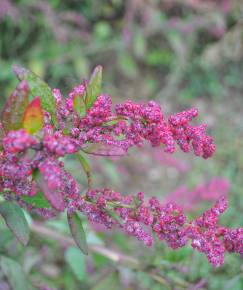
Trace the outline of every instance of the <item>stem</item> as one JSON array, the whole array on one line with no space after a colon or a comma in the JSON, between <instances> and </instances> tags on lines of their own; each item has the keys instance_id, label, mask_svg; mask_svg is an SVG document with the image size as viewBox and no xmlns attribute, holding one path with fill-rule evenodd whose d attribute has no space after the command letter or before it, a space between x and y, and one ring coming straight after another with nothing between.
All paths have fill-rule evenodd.
<instances>
[{"instance_id":1,"label":"stem","mask_svg":"<svg viewBox=\"0 0 243 290\"><path fill-rule=\"evenodd\" d=\"M88 190L90 190L93 186L92 175L92 171L90 165L86 159L82 154L78 153L77 152L77 157L78 157L84 171L85 171L87 179L88 186Z\"/></svg>"},{"instance_id":2,"label":"stem","mask_svg":"<svg viewBox=\"0 0 243 290\"><path fill-rule=\"evenodd\" d=\"M135 206L134 205L126 204L122 204L118 202L110 202L106 201L106 204L111 206L113 207L120 208L124 208L135 209Z\"/></svg>"},{"instance_id":3,"label":"stem","mask_svg":"<svg viewBox=\"0 0 243 290\"><path fill-rule=\"evenodd\" d=\"M121 253L114 251L108 249L102 246L94 244L89 244L89 250L100 254L117 263L128 264L133 266L136 268L139 264L139 263L136 259ZM68 245L75 245L75 243L73 239L63 234L58 232L51 228L47 227L44 225L38 222L33 222L30 226L31 231L45 238L50 238L58 241Z\"/></svg>"}]
</instances>

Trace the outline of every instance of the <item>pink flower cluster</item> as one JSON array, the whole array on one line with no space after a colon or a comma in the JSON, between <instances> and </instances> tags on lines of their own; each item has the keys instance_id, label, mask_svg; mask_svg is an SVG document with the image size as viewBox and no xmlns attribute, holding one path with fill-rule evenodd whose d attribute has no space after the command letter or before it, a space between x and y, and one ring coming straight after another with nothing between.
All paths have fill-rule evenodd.
<instances>
[{"instance_id":1,"label":"pink flower cluster","mask_svg":"<svg viewBox=\"0 0 243 290\"><path fill-rule=\"evenodd\" d=\"M190 149L190 142L192 146L196 156L202 156L206 158L210 157L215 151L215 146L213 142L213 138L206 135L206 125L204 124L197 126L192 126L188 123L198 115L198 109L193 108L187 111L183 111L174 115L169 118L169 122L171 126L171 129L173 133L173 136L177 143L184 152L188 152Z\"/></svg>"},{"instance_id":2,"label":"pink flower cluster","mask_svg":"<svg viewBox=\"0 0 243 290\"><path fill-rule=\"evenodd\" d=\"M83 84L74 88L65 102L63 101L59 90L55 89L53 92L56 98L58 109L58 118L62 126L60 126L63 130L63 119L67 126L71 127L71 138L75 139L70 142L77 145L78 149L87 143L100 143L120 147L126 152L131 147L135 145L140 146L147 140L153 147L163 145L165 152L174 153L176 142L184 152L189 152L192 146L195 154L207 158L212 156L215 150L215 146L212 138L206 135L206 125L194 126L190 125L190 121L198 115L197 109L191 109L171 116L167 122L162 112L160 105L153 101L148 102L148 104L138 104L131 101L126 101L125 103L116 105L114 112L112 109L112 101L109 95L102 95L98 96L92 107L88 109L84 117L79 118L73 105L74 98L83 98L85 91Z\"/></svg>"},{"instance_id":3,"label":"pink flower cluster","mask_svg":"<svg viewBox=\"0 0 243 290\"><path fill-rule=\"evenodd\" d=\"M204 253L207 257L209 262L216 267L222 265L224 261L225 252L234 252L243 255L243 228L234 229L218 226L218 218L228 207L227 201L224 196L220 197L213 207L191 222L188 221L181 207L172 202L162 204L157 198L152 197L146 203L142 192L134 196L129 195L123 196L118 192L108 189L94 190L89 191L83 196L71 201L68 207L68 211L73 211L78 210L85 214L90 222L99 223L104 225L108 228L117 225L128 235L133 236L142 241L147 246L152 246L154 241L153 232L159 240L164 241L173 249L181 248L191 241L191 246L198 251ZM113 209L113 215L109 214L111 209Z\"/></svg>"},{"instance_id":4,"label":"pink flower cluster","mask_svg":"<svg viewBox=\"0 0 243 290\"><path fill-rule=\"evenodd\" d=\"M57 113L60 129L54 129L50 123L50 119L46 118L46 123L43 129L44 135L43 140L38 142L36 138L27 134L22 128L18 131L9 132L3 140L3 145L5 150L10 153L15 153L26 150L33 147L39 143L51 154L58 156L62 156L76 152L87 144L96 143L120 147L126 152L129 148L135 145L141 146L144 141L148 141L153 146L159 146L164 145L164 152L174 153L176 142L184 152L188 152L192 146L196 155L206 158L211 157L215 150L215 146L212 137L207 136L205 131L206 125L201 125L196 127L189 124L198 113L197 109L191 109L171 116L167 122L157 102L151 101L147 104L137 104L129 100L123 104L116 105L115 112L113 112L111 98L107 95L102 95L98 96L92 107L88 109L84 117L79 117L74 108L72 103L75 97L83 98L84 90L84 86L80 85L72 91L66 101L62 99L61 93L58 89L53 90L57 105ZM69 134L63 133L63 129L69 131Z\"/></svg>"},{"instance_id":5,"label":"pink flower cluster","mask_svg":"<svg viewBox=\"0 0 243 290\"><path fill-rule=\"evenodd\" d=\"M17 153L22 152L28 149L37 144L37 139L34 137L26 133L24 129L21 129L17 131L10 131L6 137L4 137L3 141L3 145L5 152L10 153Z\"/></svg>"},{"instance_id":6,"label":"pink flower cluster","mask_svg":"<svg viewBox=\"0 0 243 290\"><path fill-rule=\"evenodd\" d=\"M37 191L36 181L33 178L32 173L38 169L44 176L50 174L54 175L53 180L59 180L58 171L64 172L58 163L58 158L65 155L75 153L80 150L85 149L87 145L92 144L104 145L109 146L102 151L107 155L116 153L125 154L129 148L136 145L141 146L146 139L153 146L157 146L164 145L164 151L171 153L175 151L176 142L184 152L189 152L191 145L196 155L201 155L205 158L209 157L213 154L215 147L211 138L205 134L205 126L196 127L189 124L192 119L198 115L197 109L193 109L170 116L169 121L164 118L160 107L155 101L150 101L147 105L143 104L138 104L128 101L115 107L115 111L113 114L111 98L107 95L100 95L83 117L79 117L74 108L71 104L75 97L83 97L84 91L83 84L72 91L66 101L62 99L60 91L56 89L53 93L56 99L57 107L57 112L60 128L54 128L50 121L49 115L45 111L45 123L42 132L35 136L29 134L23 129L8 132L4 137L2 141L3 149L0 160L0 172L1 176L0 185L3 189L10 190L20 195L34 195ZM56 194L61 202L57 206L57 198L49 198L53 207L62 210L66 207L59 197L64 196L63 189L58 190ZM52 169L45 173L49 165L55 161L57 170ZM64 187L63 182L56 185L56 188ZM43 164L48 165L46 169Z\"/></svg>"},{"instance_id":7,"label":"pink flower cluster","mask_svg":"<svg viewBox=\"0 0 243 290\"><path fill-rule=\"evenodd\" d=\"M46 198L52 205L56 210L63 211L66 206L66 200L71 198L72 199L76 199L79 195L79 188L77 183L70 174L63 169L63 163L58 161L54 159L49 158L42 161L39 165L39 170L42 175L44 180L41 182L41 186Z\"/></svg>"},{"instance_id":8,"label":"pink flower cluster","mask_svg":"<svg viewBox=\"0 0 243 290\"><path fill-rule=\"evenodd\" d=\"M85 214L90 221L100 223L109 228L116 224L126 233L133 236L142 241L149 247L153 244L153 233L161 240L165 241L171 248L175 249L184 246L190 239L194 248L206 254L210 262L215 266L222 264L225 251L242 253L242 229L231 229L219 227L217 223L218 217L226 208L225 199L221 198L215 206L193 222L188 223L181 207L173 203L162 204L155 198L151 198L146 204L142 192L135 196L124 196L109 189L97 190L91 189L81 196L78 182L64 169L64 165L60 158L68 154L74 154L81 150L88 153L98 153L102 155L124 155L130 147L141 146L146 140L154 147L163 145L165 152L174 153L177 143L184 152L194 151L195 155L207 158L213 155L215 148L212 137L207 136L205 131L206 125L194 126L189 123L198 115L197 109L192 109L175 114L166 119L158 103L151 101L146 104L138 104L131 101L127 101L112 108L111 98L107 95L99 95L91 107L86 107L84 97L85 91L83 84L73 89L65 101L58 89L52 90L56 101L58 125L54 126L51 122L50 114L44 111L44 126L37 134L30 135L23 129L14 131L4 132L2 143L3 150L0 156L0 187L4 193L6 198L11 194L21 206L26 206L29 210L34 208L24 200L24 196L33 196L42 191L51 208L38 209L39 213L49 217L53 213L66 210L70 212L78 210ZM76 101L80 101L80 107L77 111ZM88 149L90 145L95 145L92 150Z\"/></svg>"}]
</instances>

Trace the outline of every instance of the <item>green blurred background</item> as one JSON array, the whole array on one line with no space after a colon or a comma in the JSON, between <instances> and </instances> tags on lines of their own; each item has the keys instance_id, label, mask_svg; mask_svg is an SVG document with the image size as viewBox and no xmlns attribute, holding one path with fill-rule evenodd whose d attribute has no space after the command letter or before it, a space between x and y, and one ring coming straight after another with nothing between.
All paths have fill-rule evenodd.
<instances>
[{"instance_id":1,"label":"green blurred background","mask_svg":"<svg viewBox=\"0 0 243 290\"><path fill-rule=\"evenodd\" d=\"M104 69L103 89L113 97L114 104L129 98L135 101L147 101L152 98L160 103L167 114L194 106L200 109L200 119L208 124L208 130L215 138L217 146L217 153L212 159L205 161L179 152L172 156L165 155L160 149L153 151L147 147L130 152L129 156L119 160L91 158L95 176L95 185L111 187L125 193L145 192L147 196L155 195L162 199L181 185L185 185L190 190L216 176L223 178L230 183L229 195L230 207L222 219L222 224L234 227L243 226L243 180L242 176L243 160L243 1L225 0L133 0L129 1L115 0L71 0L67 1L55 0L44 1L24 0L0 0L0 101L2 105L17 83L11 69L12 64L17 63L29 68L47 81L51 87L59 87L66 95L72 87L88 77L93 67L100 63ZM242 259L235 255L227 255L225 265L215 270L208 264L206 258L188 248L175 251L170 250L158 241L153 249L148 249L134 239L126 237L115 231L109 232L87 225L88 240L112 251L107 255L91 252L89 257L83 257L74 247L70 247L64 242L38 236L33 234L30 246L23 250L1 224L0 253L15 259L21 265L22 277L26 276L38 289L101 290L109 290L124 289L128 290L189 289L224 289L239 290L243 289L243 270ZM61 217L46 223L50 227L64 234L68 233L65 219ZM132 261L118 262L112 258L112 254L117 252L131 256L139 262L139 267L134 267ZM11 284L0 271L0 290L19 289L19 282ZM84 183L84 177L71 158L68 163L68 167L79 181ZM203 202L188 215L193 217L211 204Z\"/></svg>"}]
</instances>

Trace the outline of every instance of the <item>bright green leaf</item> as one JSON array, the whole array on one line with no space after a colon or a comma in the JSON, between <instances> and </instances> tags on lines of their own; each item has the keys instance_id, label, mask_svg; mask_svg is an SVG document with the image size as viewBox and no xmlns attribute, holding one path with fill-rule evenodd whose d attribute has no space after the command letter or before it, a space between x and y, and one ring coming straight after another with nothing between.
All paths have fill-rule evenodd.
<instances>
[{"instance_id":1,"label":"bright green leaf","mask_svg":"<svg viewBox=\"0 0 243 290\"><path fill-rule=\"evenodd\" d=\"M96 66L94 70L88 83L86 86L85 101L87 109L88 108L92 107L97 97L101 92L102 78L102 66Z\"/></svg>"},{"instance_id":2,"label":"bright green leaf","mask_svg":"<svg viewBox=\"0 0 243 290\"><path fill-rule=\"evenodd\" d=\"M106 267L109 262L109 259L105 256L101 254L94 252L92 254L92 260L94 264L95 267L99 268Z\"/></svg>"},{"instance_id":3,"label":"bright green leaf","mask_svg":"<svg viewBox=\"0 0 243 290\"><path fill-rule=\"evenodd\" d=\"M111 126L116 124L120 121L124 121L127 119L124 117L121 116L117 117L117 118L103 123L102 126Z\"/></svg>"},{"instance_id":4,"label":"bright green leaf","mask_svg":"<svg viewBox=\"0 0 243 290\"><path fill-rule=\"evenodd\" d=\"M12 202L7 201L3 201L5 202L0 203L0 213L4 219L6 224L10 230L11 230L14 235L23 245L27 245L27 244L29 240L29 228L23 212L21 208L16 204Z\"/></svg>"},{"instance_id":5,"label":"bright green leaf","mask_svg":"<svg viewBox=\"0 0 243 290\"><path fill-rule=\"evenodd\" d=\"M73 106L75 111L76 111L80 118L84 117L86 114L86 106L84 100L84 96L78 95L76 95L73 100Z\"/></svg>"},{"instance_id":6,"label":"bright green leaf","mask_svg":"<svg viewBox=\"0 0 243 290\"><path fill-rule=\"evenodd\" d=\"M38 208L49 208L51 207L49 203L45 197L44 196L42 192L38 192L36 195L32 196L27 196L25 195L21 196L21 199L27 203L32 205L33 207Z\"/></svg>"}]
</instances>

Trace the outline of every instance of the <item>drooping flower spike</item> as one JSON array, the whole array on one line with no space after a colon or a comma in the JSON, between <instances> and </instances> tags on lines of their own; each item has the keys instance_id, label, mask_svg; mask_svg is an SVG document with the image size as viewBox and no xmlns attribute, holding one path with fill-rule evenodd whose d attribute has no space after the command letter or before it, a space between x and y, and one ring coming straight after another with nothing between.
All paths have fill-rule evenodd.
<instances>
[{"instance_id":1,"label":"drooping flower spike","mask_svg":"<svg viewBox=\"0 0 243 290\"><path fill-rule=\"evenodd\" d=\"M136 103L129 100L113 107L111 97L100 92L102 68L98 66L94 71L89 81L85 81L70 92L67 98L63 98L60 90L56 89L51 90L46 84L30 71L15 66L14 70L21 82L10 98L2 114L2 124L1 128L2 142L2 151L0 157L0 186L6 199L17 201L21 206L39 213L47 217L66 210L71 231L78 246L86 253L84 239L74 229L78 225L82 225L76 212L81 212L92 222L100 223L109 228L115 226L119 227L127 234L135 237L147 246L151 246L154 241L154 233L157 238L166 242L169 247L176 249L184 246L190 242L193 248L205 254L213 266L223 265L225 251L243 254L243 229L230 229L218 225L218 217L227 209L227 200L222 196L214 206L199 217L192 221L188 221L181 207L172 202L163 204L155 198L151 198L146 202L142 193L124 196L109 189L96 189L92 187L91 169L84 155L89 154L104 156L118 156L125 155L131 147L141 147L146 141L154 147L162 146L167 153L174 153L177 145L184 152L193 151L195 155L205 158L211 157L215 151L215 145L212 138L206 134L206 124L196 126L191 124L192 120L198 116L198 110L194 108L172 115L166 118L159 104L154 101L146 103ZM69 172L64 169L63 157L72 153L81 163L88 178L88 185L86 193L82 194L79 185ZM10 121L20 107L23 112L23 116L18 116L17 126ZM26 103L26 96L32 98ZM38 203L34 198L38 196Z\"/></svg>"}]
</instances>

